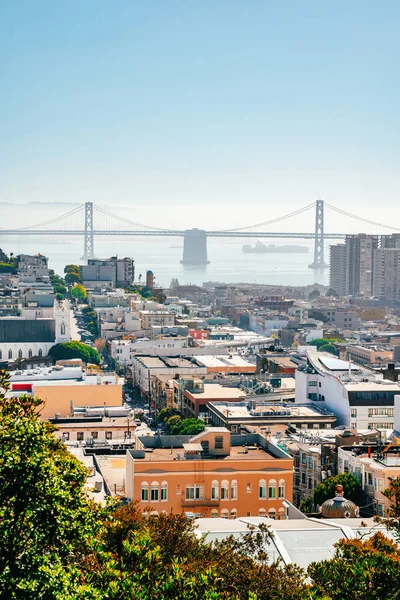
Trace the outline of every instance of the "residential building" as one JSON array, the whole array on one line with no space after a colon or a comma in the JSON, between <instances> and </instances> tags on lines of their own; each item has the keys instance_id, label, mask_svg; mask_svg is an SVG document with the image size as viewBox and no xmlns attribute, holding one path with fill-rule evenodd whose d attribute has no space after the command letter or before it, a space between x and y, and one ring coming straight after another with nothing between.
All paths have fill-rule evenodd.
<instances>
[{"instance_id":1,"label":"residential building","mask_svg":"<svg viewBox=\"0 0 400 600\"><path fill-rule=\"evenodd\" d=\"M306 348L306 364L299 367L296 373L296 391L295 402L300 404L317 402L328 410L336 415L338 420L338 425L343 425L351 429L361 429L392 428L394 420L394 396L399 393L400 388L398 384L393 382L384 380L381 375L359 365L340 360L327 353L318 352L313 348Z\"/></svg>"},{"instance_id":2,"label":"residential building","mask_svg":"<svg viewBox=\"0 0 400 600\"><path fill-rule=\"evenodd\" d=\"M183 376L173 382L175 390L175 397L179 397L177 403L180 410L187 418L197 418L200 416L206 418L208 411L207 407L209 402L214 402L220 400L226 403L236 403L246 397L246 392L242 389L238 387L233 387L223 386L218 383L206 383L201 379L197 377L191 377Z\"/></svg>"},{"instance_id":3,"label":"residential building","mask_svg":"<svg viewBox=\"0 0 400 600\"><path fill-rule=\"evenodd\" d=\"M381 493L388 488L392 478L400 477L400 446L392 445L389 441L384 448L380 451L375 447L372 448L365 445L353 446L345 446L338 448L338 472L343 473L347 472L352 474L358 479L367 498L366 505L369 505L371 514L377 514L380 516L385 516L390 505L390 501Z\"/></svg>"},{"instance_id":4,"label":"residential building","mask_svg":"<svg viewBox=\"0 0 400 600\"><path fill-rule=\"evenodd\" d=\"M7 395L14 396L27 394L39 397L44 403L40 413L41 418L45 420L55 417L64 418L71 417L78 408L93 407L121 407L122 403L122 390L123 380L118 378L114 373L103 373L96 371L85 371L80 367L65 367L58 365L48 369L38 369L26 371L12 371L10 382L11 388Z\"/></svg>"},{"instance_id":5,"label":"residential building","mask_svg":"<svg viewBox=\"0 0 400 600\"><path fill-rule=\"evenodd\" d=\"M346 291L348 295L359 295L369 297L373 296L373 260L374 252L378 247L379 241L379 237L375 235L359 234L355 235L350 235L346 236Z\"/></svg>"},{"instance_id":6,"label":"residential building","mask_svg":"<svg viewBox=\"0 0 400 600\"><path fill-rule=\"evenodd\" d=\"M330 245L330 258L329 287L339 296L345 296L347 293L346 278L346 245L344 244Z\"/></svg>"},{"instance_id":7,"label":"residential building","mask_svg":"<svg viewBox=\"0 0 400 600\"><path fill-rule=\"evenodd\" d=\"M21 254L17 257L18 267L18 273L20 277L26 281L30 280L35 281L49 281L48 258L40 254L36 255L31 255Z\"/></svg>"},{"instance_id":8,"label":"residential building","mask_svg":"<svg viewBox=\"0 0 400 600\"><path fill-rule=\"evenodd\" d=\"M355 330L359 329L360 325L360 320L356 311L343 308L337 308L333 306L326 307L319 307L315 309L322 314L325 319L327 324L333 326L337 327L339 329L346 329Z\"/></svg>"},{"instance_id":9,"label":"residential building","mask_svg":"<svg viewBox=\"0 0 400 600\"><path fill-rule=\"evenodd\" d=\"M152 327L170 327L174 326L175 322L175 316L168 311L156 310L158 311L148 310L139 310L139 316L141 323L141 329L145 331L151 332Z\"/></svg>"},{"instance_id":10,"label":"residential building","mask_svg":"<svg viewBox=\"0 0 400 600\"><path fill-rule=\"evenodd\" d=\"M92 287L96 288L103 287L107 288L125 287L133 282L135 273L134 268L134 259L126 257L121 259L115 256L108 259L89 259L88 264L80 267L82 279L85 287Z\"/></svg>"},{"instance_id":11,"label":"residential building","mask_svg":"<svg viewBox=\"0 0 400 600\"><path fill-rule=\"evenodd\" d=\"M375 346L376 345L365 346L354 344L350 344L346 346L346 357L348 360L351 356L351 361L357 364L364 365L373 365L381 363L385 364L393 358L393 351L386 348Z\"/></svg>"},{"instance_id":12,"label":"residential building","mask_svg":"<svg viewBox=\"0 0 400 600\"><path fill-rule=\"evenodd\" d=\"M224 428L207 428L197 436L149 436L136 438L135 449L126 451L126 496L132 500L136 500L143 511L150 509L153 514L185 511L187 515L199 517L221 517L230 519L249 516L269 516L277 519L285 517L285 500L291 501L292 495L293 461L289 455L260 435L233 436Z\"/></svg>"},{"instance_id":13,"label":"residential building","mask_svg":"<svg viewBox=\"0 0 400 600\"><path fill-rule=\"evenodd\" d=\"M132 376L134 384L138 386L143 396L150 400L151 386L152 375L167 375L171 378L177 375L181 376L186 375L201 376L207 374L207 368L199 365L185 358L177 357L166 357L158 356L141 355L132 357Z\"/></svg>"},{"instance_id":14,"label":"residential building","mask_svg":"<svg viewBox=\"0 0 400 600\"><path fill-rule=\"evenodd\" d=\"M234 433L239 433L245 426L249 431L255 427L266 432L276 425L283 425L295 427L306 430L330 429L335 427L337 419L334 414L315 404L295 405L291 403L277 403L265 400L258 400L254 396L251 400L245 401L209 400L206 407L207 422L215 426L222 426Z\"/></svg>"},{"instance_id":15,"label":"residential building","mask_svg":"<svg viewBox=\"0 0 400 600\"><path fill-rule=\"evenodd\" d=\"M382 247L375 250L374 257L373 296L384 299L390 303L400 303L400 247L390 248Z\"/></svg>"}]
</instances>

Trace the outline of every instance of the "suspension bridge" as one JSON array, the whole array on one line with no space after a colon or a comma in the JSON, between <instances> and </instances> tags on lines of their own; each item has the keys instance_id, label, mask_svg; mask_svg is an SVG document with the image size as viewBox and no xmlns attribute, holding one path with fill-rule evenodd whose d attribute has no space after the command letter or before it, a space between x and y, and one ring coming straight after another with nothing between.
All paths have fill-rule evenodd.
<instances>
[{"instance_id":1,"label":"suspension bridge","mask_svg":"<svg viewBox=\"0 0 400 600\"><path fill-rule=\"evenodd\" d=\"M62 215L41 223L18 229L0 229L0 237L5 236L82 236L84 244L83 260L94 258L94 239L99 236L155 236L184 237L183 257L182 264L207 264L207 238L211 237L226 238L237 238L314 239L314 259L309 268L322 269L326 267L324 255L324 243L326 239L340 240L345 237L346 233L326 233L324 225L324 214L326 208L339 214L373 226L394 231L400 230L388 225L375 222L347 212L321 200L317 201L290 213L259 223L228 230L207 230L193 228L184 230L161 228L141 224L119 216L91 202L86 203ZM278 232L259 230L259 228L271 226L304 213L315 209L314 228L312 232Z\"/></svg>"}]
</instances>

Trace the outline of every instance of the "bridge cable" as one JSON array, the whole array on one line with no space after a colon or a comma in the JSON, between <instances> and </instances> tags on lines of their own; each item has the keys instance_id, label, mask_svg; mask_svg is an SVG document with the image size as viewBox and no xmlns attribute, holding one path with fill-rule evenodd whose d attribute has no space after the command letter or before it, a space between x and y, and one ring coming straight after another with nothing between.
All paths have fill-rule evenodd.
<instances>
[{"instance_id":1,"label":"bridge cable","mask_svg":"<svg viewBox=\"0 0 400 600\"><path fill-rule=\"evenodd\" d=\"M96 205L94 205L94 208L99 212L105 215L106 216L114 218L123 223L133 225L137 227L141 227L147 229L161 231L169 231L168 229L150 226L131 221L129 220L114 214Z\"/></svg>"},{"instance_id":2,"label":"bridge cable","mask_svg":"<svg viewBox=\"0 0 400 600\"><path fill-rule=\"evenodd\" d=\"M306 206L291 213L278 217L271 220L256 224L248 226L233 229L223 230L217 230L224 232L234 232L243 231L263 226L268 225L284 220L302 213L316 206L314 202ZM214 234L214 231L209 232Z\"/></svg>"},{"instance_id":3,"label":"bridge cable","mask_svg":"<svg viewBox=\"0 0 400 600\"><path fill-rule=\"evenodd\" d=\"M18 230L23 231L39 228L43 226L49 225L62 220L65 218L69 217L77 213L83 209L85 205L82 205L77 208L72 210L71 211L60 216L47 221L43 222L39 224L32 225L22 228Z\"/></svg>"},{"instance_id":4,"label":"bridge cable","mask_svg":"<svg viewBox=\"0 0 400 600\"><path fill-rule=\"evenodd\" d=\"M400 229L395 227L375 222L376 221L369 220L364 218L350 213L336 207L325 202L324 206L329 208L334 211L345 216L350 217L362 222L376 226L392 230L393 231L400 231Z\"/></svg>"}]
</instances>

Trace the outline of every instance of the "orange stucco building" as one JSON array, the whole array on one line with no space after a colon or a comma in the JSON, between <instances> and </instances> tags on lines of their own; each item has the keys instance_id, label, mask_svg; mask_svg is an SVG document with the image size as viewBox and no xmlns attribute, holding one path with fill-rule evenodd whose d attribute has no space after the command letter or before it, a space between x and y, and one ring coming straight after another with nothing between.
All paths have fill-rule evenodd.
<instances>
[{"instance_id":1,"label":"orange stucco building","mask_svg":"<svg viewBox=\"0 0 400 600\"><path fill-rule=\"evenodd\" d=\"M282 450L257 433L245 436L231 435L227 428L207 428L198 436L137 437L135 449L128 450L126 461L126 494L129 499L137 500L142 510L154 513L168 512L185 513L199 517L218 517L231 518L251 516L268 516L275 518L285 518L284 499L292 501L293 459Z\"/></svg>"}]
</instances>

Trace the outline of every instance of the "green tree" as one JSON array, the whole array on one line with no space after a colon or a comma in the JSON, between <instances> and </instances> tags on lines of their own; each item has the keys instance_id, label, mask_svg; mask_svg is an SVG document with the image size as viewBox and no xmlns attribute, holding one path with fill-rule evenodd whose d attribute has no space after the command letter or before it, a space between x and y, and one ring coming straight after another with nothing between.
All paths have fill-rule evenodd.
<instances>
[{"instance_id":1,"label":"green tree","mask_svg":"<svg viewBox=\"0 0 400 600\"><path fill-rule=\"evenodd\" d=\"M309 344L309 345L318 347L317 348L317 349L328 344L332 344L332 342L339 342L344 341L339 338L330 339L328 338L319 338L312 340Z\"/></svg>"},{"instance_id":2,"label":"green tree","mask_svg":"<svg viewBox=\"0 0 400 600\"><path fill-rule=\"evenodd\" d=\"M73 341L69 342L65 342L57 344L51 347L49 351L49 356L51 356L54 361L61 360L66 360L76 358L80 358L85 363L92 363L97 365L100 364L100 356L97 350L88 345L78 341Z\"/></svg>"},{"instance_id":3,"label":"green tree","mask_svg":"<svg viewBox=\"0 0 400 600\"><path fill-rule=\"evenodd\" d=\"M203 420L197 419L192 418L190 419L186 419L182 420L179 426L179 435L196 435L202 432L205 428L205 424Z\"/></svg>"},{"instance_id":4,"label":"green tree","mask_svg":"<svg viewBox=\"0 0 400 600\"><path fill-rule=\"evenodd\" d=\"M343 473L327 478L314 488L313 497L313 501L314 505L322 505L323 502L334 497L337 485L342 485L343 487L345 497L353 502L359 507L362 502L362 491L360 483L356 477L349 473Z\"/></svg>"},{"instance_id":5,"label":"green tree","mask_svg":"<svg viewBox=\"0 0 400 600\"><path fill-rule=\"evenodd\" d=\"M164 408L158 413L157 418L158 422L164 422L168 420L171 416L180 415L180 412L175 408Z\"/></svg>"},{"instance_id":6,"label":"green tree","mask_svg":"<svg viewBox=\"0 0 400 600\"><path fill-rule=\"evenodd\" d=\"M368 540L363 542L359 539L341 540L336 544L336 551L333 559L311 564L308 569L308 574L312 581L312 590L316 598L326 597L330 600L394 600L399 598L400 582L400 551L398 546L383 535L379 531Z\"/></svg>"},{"instance_id":7,"label":"green tree","mask_svg":"<svg viewBox=\"0 0 400 600\"><path fill-rule=\"evenodd\" d=\"M170 417L169 417L165 423L165 427L167 432L173 435L176 435L180 433L180 426L182 422L182 419L180 415L174 415Z\"/></svg>"},{"instance_id":8,"label":"green tree","mask_svg":"<svg viewBox=\"0 0 400 600\"><path fill-rule=\"evenodd\" d=\"M326 352L338 357L339 355L337 348L332 344L325 344L321 346L318 349L319 352Z\"/></svg>"},{"instance_id":9,"label":"green tree","mask_svg":"<svg viewBox=\"0 0 400 600\"><path fill-rule=\"evenodd\" d=\"M319 297L320 297L321 293L320 292L318 289L314 289L309 293L308 298L309 300L313 300Z\"/></svg>"},{"instance_id":10,"label":"green tree","mask_svg":"<svg viewBox=\"0 0 400 600\"><path fill-rule=\"evenodd\" d=\"M60 600L82 597L79 593L80 566L98 529L97 509L85 499L83 487L87 474L85 467L66 451L65 446L53 436L54 427L40 420L38 413L42 405L40 400L31 397L5 398L5 393L8 389L8 376L3 370L0 375L0 597L11 600L22 599L35 600L39 598Z\"/></svg>"},{"instance_id":11,"label":"green tree","mask_svg":"<svg viewBox=\"0 0 400 600\"><path fill-rule=\"evenodd\" d=\"M75 284L71 289L70 293L72 298L77 300L80 302L84 302L87 298L87 293L85 287L81 284Z\"/></svg>"}]
</instances>

